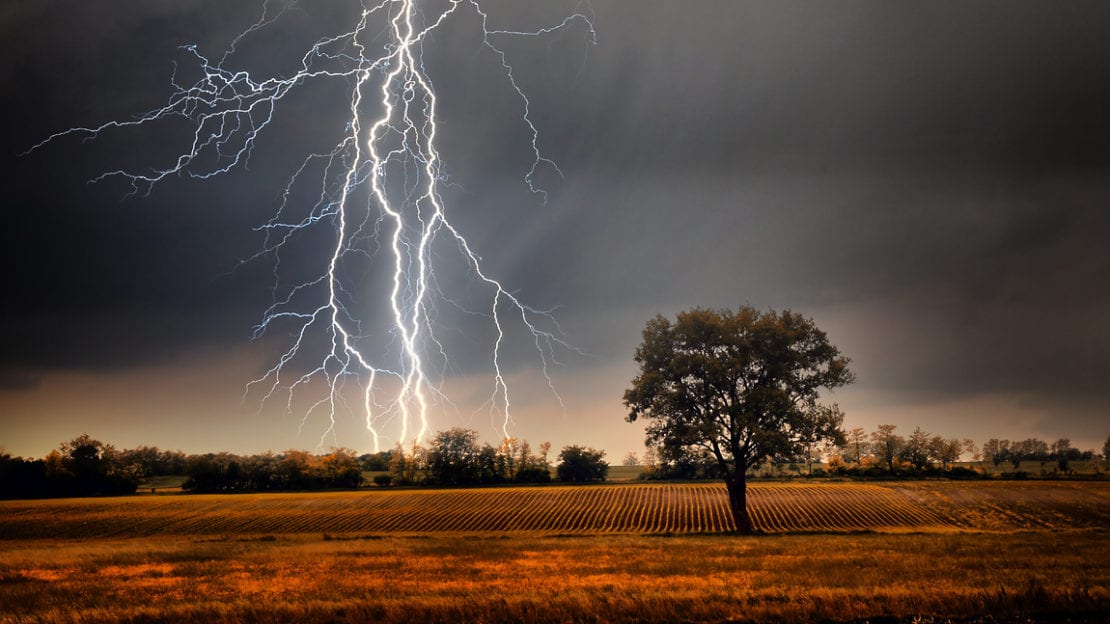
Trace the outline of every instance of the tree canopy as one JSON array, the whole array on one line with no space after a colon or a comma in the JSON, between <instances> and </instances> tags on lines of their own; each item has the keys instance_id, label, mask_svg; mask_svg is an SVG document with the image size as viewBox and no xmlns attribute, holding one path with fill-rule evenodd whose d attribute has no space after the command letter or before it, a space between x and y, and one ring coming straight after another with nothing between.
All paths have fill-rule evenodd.
<instances>
[{"instance_id":1,"label":"tree canopy","mask_svg":"<svg viewBox=\"0 0 1110 624\"><path fill-rule=\"evenodd\" d=\"M623 396L630 422L647 419L647 443L660 447L664 455L675 458L689 453L708 452L717 461L728 488L732 512L739 531L750 532L752 528L746 507L746 472L766 460L798 457L807 446L821 440L844 442L840 426L843 416L838 406L818 404L820 389L840 387L853 381L848 361L811 320L790 311L760 311L746 305L735 311L697 308L679 313L674 322L660 315L648 321L634 357L641 370Z\"/></svg>"},{"instance_id":2,"label":"tree canopy","mask_svg":"<svg viewBox=\"0 0 1110 624\"><path fill-rule=\"evenodd\" d=\"M609 465L604 459L605 452L588 447L573 445L564 447L559 454L559 463L556 468L558 479L565 482L581 482L604 481L608 475Z\"/></svg>"}]
</instances>

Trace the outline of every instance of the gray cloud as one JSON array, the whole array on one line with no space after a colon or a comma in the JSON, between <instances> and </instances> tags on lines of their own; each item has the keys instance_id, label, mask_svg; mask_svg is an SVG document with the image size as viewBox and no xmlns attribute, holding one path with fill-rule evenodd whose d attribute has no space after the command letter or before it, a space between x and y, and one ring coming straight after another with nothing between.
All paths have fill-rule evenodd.
<instances>
[{"instance_id":1,"label":"gray cloud","mask_svg":"<svg viewBox=\"0 0 1110 624\"><path fill-rule=\"evenodd\" d=\"M528 156L527 133L499 68L466 25L473 15L429 41L427 63L442 95L443 152L458 187L448 193L452 212L494 273L538 308L555 307L570 339L595 357L569 360L568 367L614 367L629 359L647 317L696 305L794 307L837 329L861 373L861 387L919 402L994 393L1031 393L1030 402L1081 401L1084 415L1108 401L1110 261L1104 242L1110 193L1110 42L1105 36L1110 6L1102 2L848 3L593 1L598 46L589 46L580 27L548 39L504 39L541 131L541 145L567 175L540 172L553 191L546 207L520 185ZM208 183L174 179L147 198L125 198L120 184L85 185L84 181L105 168L146 162L175 130L113 135L96 144L65 141L25 158L3 154L11 201L0 240L7 280L0 337L0 370L105 369L165 360L200 345L228 347L241 344L268 301L269 267L261 262L220 277L259 246L251 227L265 220L304 149L327 144L338 131L339 84L290 101L248 171ZM258 9L226 3L138 3L121 1L88 5L41 3L3 9L4 91L21 112L8 140L14 153L63 126L122 118L160 103L177 45L192 41L214 51L255 18ZM339 22L346 7L303 6L301 14L242 49L241 62L272 69L290 61L281 42L307 41ZM482 319L453 319L444 336L462 350L461 371L484 366ZM503 22L526 28L546 25L567 7L545 2L542 7L506 4ZM287 265L311 271L309 245ZM10 389L26 376L0 379Z\"/></svg>"}]
</instances>

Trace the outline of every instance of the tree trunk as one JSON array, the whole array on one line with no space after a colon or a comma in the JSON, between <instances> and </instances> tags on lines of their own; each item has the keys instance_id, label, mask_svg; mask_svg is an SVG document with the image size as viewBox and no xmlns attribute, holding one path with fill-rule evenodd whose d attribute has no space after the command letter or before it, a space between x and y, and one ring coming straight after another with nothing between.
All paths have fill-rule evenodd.
<instances>
[{"instance_id":1,"label":"tree trunk","mask_svg":"<svg viewBox=\"0 0 1110 624\"><path fill-rule=\"evenodd\" d=\"M746 505L746 480L744 474L737 478L726 478L726 486L729 497L730 509L738 532L744 534L748 534L752 533L753 529L751 521Z\"/></svg>"}]
</instances>

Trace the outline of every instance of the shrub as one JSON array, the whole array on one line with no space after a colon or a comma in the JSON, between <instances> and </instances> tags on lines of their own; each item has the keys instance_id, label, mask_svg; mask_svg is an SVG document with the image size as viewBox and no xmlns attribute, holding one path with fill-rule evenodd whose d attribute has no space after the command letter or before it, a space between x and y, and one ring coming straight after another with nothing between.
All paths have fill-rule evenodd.
<instances>
[{"instance_id":1,"label":"shrub","mask_svg":"<svg viewBox=\"0 0 1110 624\"><path fill-rule=\"evenodd\" d=\"M586 447L568 446L562 449L559 456L560 462L557 467L557 476L560 481L569 482L581 482L604 481L607 475L609 467L608 463L603 460L605 452Z\"/></svg>"},{"instance_id":2,"label":"shrub","mask_svg":"<svg viewBox=\"0 0 1110 624\"><path fill-rule=\"evenodd\" d=\"M551 481L551 476L548 468L541 466L528 466L519 470L513 480L518 483L547 483Z\"/></svg>"},{"instance_id":3,"label":"shrub","mask_svg":"<svg viewBox=\"0 0 1110 624\"><path fill-rule=\"evenodd\" d=\"M948 477L954 479L976 479L983 478L984 475L972 469L966 467L958 466L959 467L954 467L943 474Z\"/></svg>"}]
</instances>

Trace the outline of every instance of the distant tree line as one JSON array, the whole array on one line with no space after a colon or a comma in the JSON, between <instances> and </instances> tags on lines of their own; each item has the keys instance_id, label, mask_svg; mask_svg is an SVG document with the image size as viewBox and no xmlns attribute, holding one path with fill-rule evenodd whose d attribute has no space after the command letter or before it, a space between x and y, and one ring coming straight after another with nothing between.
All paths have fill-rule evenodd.
<instances>
[{"instance_id":1,"label":"distant tree line","mask_svg":"<svg viewBox=\"0 0 1110 624\"><path fill-rule=\"evenodd\" d=\"M122 451L84 434L52 450L44 459L25 459L0 452L0 498L29 498L133 494L139 484L145 477L184 474L187 456L179 451L161 451L151 446Z\"/></svg>"},{"instance_id":2,"label":"distant tree line","mask_svg":"<svg viewBox=\"0 0 1110 624\"><path fill-rule=\"evenodd\" d=\"M329 489L334 488L358 488L362 483L362 468L356 455L350 449L338 448L324 455L315 455L299 450L289 450L279 454L268 452L256 455L242 456L226 453L210 453L189 456L184 473L187 477L181 489L197 492L227 492Z\"/></svg>"},{"instance_id":3,"label":"distant tree line","mask_svg":"<svg viewBox=\"0 0 1110 624\"><path fill-rule=\"evenodd\" d=\"M1042 463L1041 473L1070 474L1072 461L1092 461L1100 457L1094 450L1081 451L1073 446L1069 438L1062 438L1050 443L1032 437L1015 443L992 438L979 447L970 439L947 438L926 433L919 427L908 437L898 436L893 425L881 425L866 438L863 429L853 429L847 435L849 442L830 457L829 468L832 472L873 471L876 466L888 473L951 474L969 476L988 471L975 471L968 467L953 465L965 456L985 469L988 463L996 467L1008 461L1016 477L1023 461L1037 461ZM1103 458L1110 450L1110 437L1103 448Z\"/></svg>"},{"instance_id":4,"label":"distant tree line","mask_svg":"<svg viewBox=\"0 0 1110 624\"><path fill-rule=\"evenodd\" d=\"M989 462L996 467L1008 462L1016 472L1023 461L1038 461L1043 463L1054 462L1056 471L1067 473L1071 472L1071 463L1077 461L1091 461L1097 456L1093 450L1082 451L1072 446L1068 438L1061 438L1050 444L1034 438L1012 442L1008 440L991 438L983 446L981 452L982 461ZM1110 457L1110 437L1104 445L1103 458Z\"/></svg>"},{"instance_id":5,"label":"distant tree line","mask_svg":"<svg viewBox=\"0 0 1110 624\"><path fill-rule=\"evenodd\" d=\"M436 433L427 448L418 445L358 456L348 448L336 448L323 455L299 450L240 455L225 452L187 455L180 451L166 451L147 446L122 451L84 434L61 445L42 459L25 459L0 452L0 498L34 498L133 494L144 480L164 476L185 476L181 489L194 492L225 492L344 489L364 486L364 472L375 473L371 481L378 486L405 485L464 486L472 485L551 482L550 442L541 444L537 455L527 441L507 437L496 447L480 443L476 430L457 428ZM568 482L604 481L609 471L604 452L581 446L567 446L560 452L555 470L558 480Z\"/></svg>"},{"instance_id":6,"label":"distant tree line","mask_svg":"<svg viewBox=\"0 0 1110 624\"><path fill-rule=\"evenodd\" d=\"M533 453L530 445L526 440L510 437L505 437L497 447L480 443L476 431L463 428L453 428L435 434L427 449L417 444L405 449L399 445L376 461L386 461L389 474L379 475L374 480L380 485L412 485L417 484L447 486L522 483L546 483L551 481L550 443L546 442L538 446L538 454ZM566 482L605 481L609 467L604 458L606 452L573 445L562 448L555 467L558 480Z\"/></svg>"},{"instance_id":7,"label":"distant tree line","mask_svg":"<svg viewBox=\"0 0 1110 624\"><path fill-rule=\"evenodd\" d=\"M122 450L84 434L64 443L41 459L25 459L0 452L0 498L36 498L133 494L146 479L167 476L184 476L183 490L197 492L234 492L357 488L366 485L364 473L374 473L371 482L378 486L403 485L455 486L544 483L554 480L573 483L605 481L609 468L604 451L576 445L564 447L552 465L550 443L542 443L534 453L528 441L505 437L497 447L481 443L473 429L454 428L436 433L426 448L419 445L360 455L341 447L321 455L295 450L247 455L224 453L190 454L148 446ZM913 476L980 477L994 470L1020 479L1022 462L1040 461L1042 475L1071 474L1073 462L1089 462L1101 458L1094 450L1079 451L1066 437L1050 443L1034 438L1017 441L991 438L979 448L973 441L928 434L919 427L908 436L899 435L895 425L881 425L872 433L858 427L845 432L843 443L828 445L805 445L797 455L767 459L751 476L782 474L785 468L807 476L833 475L870 477ZM630 453L624 462L627 466L635 459L644 467L640 478L674 480L721 479L719 464L706 452L664 453L649 447L641 459ZM1103 461L1110 457L1110 441L1108 437L1100 454ZM978 470L956 464L966 456Z\"/></svg>"},{"instance_id":8,"label":"distant tree line","mask_svg":"<svg viewBox=\"0 0 1110 624\"><path fill-rule=\"evenodd\" d=\"M991 468L1010 476L1027 476L1019 471L1023 461L1041 462L1043 475L1071 474L1073 462L1098 460L1101 456L1094 450L1079 451L1067 437L1050 443L1034 438L1017 441L991 438L980 447L971 440L932 435L918 427L908 436L898 435L896 425L883 424L870 433L858 427L845 432L843 443L804 446L798 454L766 459L760 466L752 470L752 476L779 474L788 466L800 475L817 476L831 475L873 477L914 476L981 477L992 472ZM643 458L644 469L641 478L668 480L720 479L718 465L708 453L687 452L677 455L649 447ZM1110 437L1103 446L1101 459L1110 458ZM971 461L957 466L965 456Z\"/></svg>"}]
</instances>

